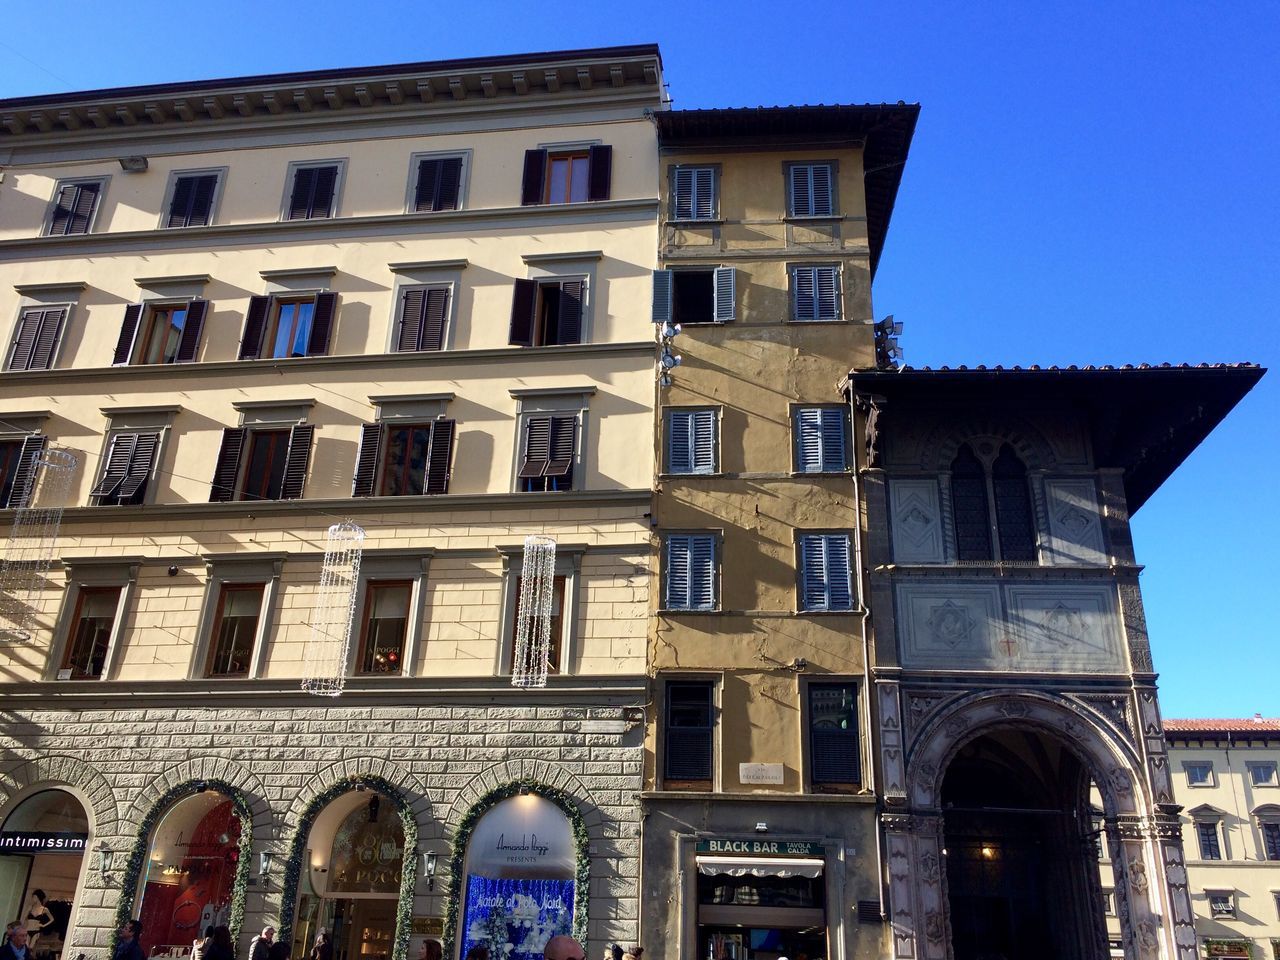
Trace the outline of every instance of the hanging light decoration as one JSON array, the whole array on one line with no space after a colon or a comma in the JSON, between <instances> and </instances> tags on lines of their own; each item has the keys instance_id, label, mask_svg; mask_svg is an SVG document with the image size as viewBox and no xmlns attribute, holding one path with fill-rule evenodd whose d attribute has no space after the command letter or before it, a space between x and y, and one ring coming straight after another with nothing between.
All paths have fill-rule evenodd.
<instances>
[{"instance_id":1,"label":"hanging light decoration","mask_svg":"<svg viewBox=\"0 0 1280 960\"><path fill-rule=\"evenodd\" d=\"M511 681L513 687L546 687L550 661L552 607L555 569L556 543L552 538L531 535L525 539L517 612L515 651Z\"/></svg>"},{"instance_id":2,"label":"hanging light decoration","mask_svg":"<svg viewBox=\"0 0 1280 960\"><path fill-rule=\"evenodd\" d=\"M21 462L10 502L18 504L0 568L0 641L23 642L31 640L35 633L36 600L43 587L54 558L64 508L78 461L77 457L65 450L37 448L32 454L30 468L24 471Z\"/></svg>"},{"instance_id":3,"label":"hanging light decoration","mask_svg":"<svg viewBox=\"0 0 1280 960\"><path fill-rule=\"evenodd\" d=\"M311 633L304 652L302 691L317 695L336 697L343 692L346 677L357 585L365 532L361 527L348 520L328 527L325 553L316 601L312 613Z\"/></svg>"}]
</instances>

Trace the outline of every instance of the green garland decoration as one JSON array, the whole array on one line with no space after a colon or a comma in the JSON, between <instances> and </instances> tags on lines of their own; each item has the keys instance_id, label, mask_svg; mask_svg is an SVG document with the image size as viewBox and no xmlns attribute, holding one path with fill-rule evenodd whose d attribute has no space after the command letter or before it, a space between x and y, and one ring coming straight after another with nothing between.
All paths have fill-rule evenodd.
<instances>
[{"instance_id":1,"label":"green garland decoration","mask_svg":"<svg viewBox=\"0 0 1280 960\"><path fill-rule=\"evenodd\" d=\"M460 905L463 895L463 877L466 849L471 835L480 818L500 802L521 794L534 794L552 802L565 814L571 825L576 847L573 936L581 942L585 942L587 931L590 874L589 835L573 794L533 779L522 778L498 787L481 797L462 817L454 834L450 863L450 875L444 927L444 956L452 956L456 950Z\"/></svg>"},{"instance_id":2,"label":"green garland decoration","mask_svg":"<svg viewBox=\"0 0 1280 960\"><path fill-rule=\"evenodd\" d=\"M123 872L114 928L109 937L108 954L113 955L117 945L119 928L132 917L140 879L154 829L163 817L177 802L206 790L213 790L228 798L240 823L240 834L237 867L231 891L231 910L228 923L233 942L237 942L243 922L253 836L252 816L247 795L238 788L224 781L215 779L185 781L169 789L155 803L139 825L138 834Z\"/></svg>"},{"instance_id":3,"label":"green garland decoration","mask_svg":"<svg viewBox=\"0 0 1280 960\"><path fill-rule=\"evenodd\" d=\"M291 944L301 871L305 857L307 838L317 816L330 803L338 797L359 787L374 790L392 802L401 819L404 836L404 850L400 891L396 914L396 930L391 960L407 960L410 936L418 854L418 833L416 820L409 805L394 785L380 776L359 774L345 777L337 781L310 802L302 815L290 846L284 870L278 940Z\"/></svg>"}]
</instances>

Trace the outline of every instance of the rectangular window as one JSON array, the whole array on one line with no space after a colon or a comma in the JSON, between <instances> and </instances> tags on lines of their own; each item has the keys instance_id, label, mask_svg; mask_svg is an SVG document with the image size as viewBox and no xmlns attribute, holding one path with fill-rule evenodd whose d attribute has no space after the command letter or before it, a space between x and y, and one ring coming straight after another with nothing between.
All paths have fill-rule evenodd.
<instances>
[{"instance_id":1,"label":"rectangular window","mask_svg":"<svg viewBox=\"0 0 1280 960\"><path fill-rule=\"evenodd\" d=\"M1188 762L1184 764L1184 769L1187 779L1188 786L1194 787L1203 786L1213 786L1213 770L1211 762Z\"/></svg>"},{"instance_id":2,"label":"rectangular window","mask_svg":"<svg viewBox=\"0 0 1280 960\"><path fill-rule=\"evenodd\" d=\"M250 669L265 588L263 583L225 584L221 586L213 631L206 677L248 677Z\"/></svg>"},{"instance_id":3,"label":"rectangular window","mask_svg":"<svg viewBox=\"0 0 1280 960\"><path fill-rule=\"evenodd\" d=\"M61 181L56 187L46 229L46 235L51 236L86 234L90 232L106 180L100 179L76 181Z\"/></svg>"},{"instance_id":4,"label":"rectangular window","mask_svg":"<svg viewBox=\"0 0 1280 960\"><path fill-rule=\"evenodd\" d=\"M861 784L859 730L856 685L851 683L810 683L807 688L810 756L810 780L815 785L856 785Z\"/></svg>"},{"instance_id":5,"label":"rectangular window","mask_svg":"<svg viewBox=\"0 0 1280 960\"><path fill-rule=\"evenodd\" d=\"M542 202L552 204L586 202L588 198L589 155L586 151L549 154L545 194Z\"/></svg>"},{"instance_id":6,"label":"rectangular window","mask_svg":"<svg viewBox=\"0 0 1280 960\"><path fill-rule=\"evenodd\" d=\"M718 605L717 587L718 581L716 538L715 534L670 534L666 536L664 587L664 608L670 610L715 610Z\"/></svg>"},{"instance_id":7,"label":"rectangular window","mask_svg":"<svg viewBox=\"0 0 1280 960\"><path fill-rule=\"evenodd\" d=\"M364 426L353 487L353 496L391 496L430 495L448 493L456 422L448 419L437 419L426 423L406 423L398 422L369 424Z\"/></svg>"},{"instance_id":8,"label":"rectangular window","mask_svg":"<svg viewBox=\"0 0 1280 960\"><path fill-rule=\"evenodd\" d=\"M366 591L360 650L357 672L364 674L401 673L409 615L412 584L406 581L392 582L369 582Z\"/></svg>"},{"instance_id":9,"label":"rectangular window","mask_svg":"<svg viewBox=\"0 0 1280 960\"><path fill-rule=\"evenodd\" d=\"M1264 822L1260 824L1263 843L1264 858L1269 861L1280 861L1280 822Z\"/></svg>"},{"instance_id":10,"label":"rectangular window","mask_svg":"<svg viewBox=\"0 0 1280 960\"><path fill-rule=\"evenodd\" d=\"M292 185L284 220L322 219L334 216L335 199L341 164L328 163L312 165L301 165L294 167Z\"/></svg>"},{"instance_id":11,"label":"rectangular window","mask_svg":"<svg viewBox=\"0 0 1280 960\"><path fill-rule=\"evenodd\" d=\"M842 319L842 301L840 285L840 267L833 265L816 266L792 266L791 271L793 320L800 322L837 321Z\"/></svg>"},{"instance_id":12,"label":"rectangular window","mask_svg":"<svg viewBox=\"0 0 1280 960\"><path fill-rule=\"evenodd\" d=\"M673 220L706 220L715 219L718 213L717 172L714 167L694 167L676 166L672 173L672 207L671 216Z\"/></svg>"},{"instance_id":13,"label":"rectangular window","mask_svg":"<svg viewBox=\"0 0 1280 960\"><path fill-rule=\"evenodd\" d=\"M1236 914L1234 891L1207 891L1207 897L1211 916L1215 918L1234 918Z\"/></svg>"},{"instance_id":14,"label":"rectangular window","mask_svg":"<svg viewBox=\"0 0 1280 960\"><path fill-rule=\"evenodd\" d=\"M185 302L133 304L126 307L113 358L113 365L186 363L194 361L197 352L208 307L208 300L197 299Z\"/></svg>"},{"instance_id":15,"label":"rectangular window","mask_svg":"<svg viewBox=\"0 0 1280 960\"><path fill-rule=\"evenodd\" d=\"M714 409L687 409L667 408L666 413L667 457L666 472L673 475L714 474L718 472L718 411Z\"/></svg>"},{"instance_id":16,"label":"rectangular window","mask_svg":"<svg viewBox=\"0 0 1280 960\"><path fill-rule=\"evenodd\" d=\"M807 611L847 611L853 609L850 538L847 533L832 534L807 534L799 536L799 549L801 590L800 609Z\"/></svg>"},{"instance_id":17,"label":"rectangular window","mask_svg":"<svg viewBox=\"0 0 1280 960\"><path fill-rule=\"evenodd\" d=\"M834 202L834 176L833 165L829 163L799 163L788 166L789 215L794 217L817 216L831 216L835 213Z\"/></svg>"},{"instance_id":18,"label":"rectangular window","mask_svg":"<svg viewBox=\"0 0 1280 960\"><path fill-rule=\"evenodd\" d=\"M159 432L119 432L111 437L107 453L102 462L101 475L90 493L97 505L129 505L143 502L154 465L160 438Z\"/></svg>"},{"instance_id":19,"label":"rectangular window","mask_svg":"<svg viewBox=\"0 0 1280 960\"><path fill-rule=\"evenodd\" d=\"M730 322L736 318L736 269L730 266L710 269L657 270L653 276L653 299L652 320L656 323L672 323L685 324Z\"/></svg>"},{"instance_id":20,"label":"rectangular window","mask_svg":"<svg viewBox=\"0 0 1280 960\"><path fill-rule=\"evenodd\" d=\"M664 786L671 787L673 782L710 787L713 778L713 745L715 712L713 699L714 687L712 681L670 681L666 684L665 713Z\"/></svg>"},{"instance_id":21,"label":"rectangular window","mask_svg":"<svg viewBox=\"0 0 1280 960\"><path fill-rule=\"evenodd\" d=\"M398 352L425 351L439 351L444 347L446 319L448 315L450 288L446 286L432 287L413 287L404 289L401 295L394 350Z\"/></svg>"},{"instance_id":22,"label":"rectangular window","mask_svg":"<svg viewBox=\"0 0 1280 960\"><path fill-rule=\"evenodd\" d=\"M550 642L548 670L552 675L561 672L561 662L564 645L564 627L563 616L567 576L555 576L553 582L552 601L549 632ZM514 671L519 612L519 599L523 582L523 577L516 577L514 596L517 602L513 605L511 631L511 654L508 664L508 671Z\"/></svg>"},{"instance_id":23,"label":"rectangular window","mask_svg":"<svg viewBox=\"0 0 1280 960\"><path fill-rule=\"evenodd\" d=\"M556 150L540 149L526 150L521 196L522 205L554 204L609 200L611 187L611 147L607 145L595 145L588 147Z\"/></svg>"},{"instance_id":24,"label":"rectangular window","mask_svg":"<svg viewBox=\"0 0 1280 960\"><path fill-rule=\"evenodd\" d=\"M447 157L431 157L418 159L412 207L413 212L433 212L459 209L459 202L463 160L461 156Z\"/></svg>"},{"instance_id":25,"label":"rectangular window","mask_svg":"<svg viewBox=\"0 0 1280 960\"><path fill-rule=\"evenodd\" d=\"M1273 762L1252 762L1247 765L1251 784L1255 787L1277 786L1277 764Z\"/></svg>"},{"instance_id":26,"label":"rectangular window","mask_svg":"<svg viewBox=\"0 0 1280 960\"><path fill-rule=\"evenodd\" d=\"M219 178L218 173L176 175L165 224L169 228L179 228L209 225L212 221L212 211Z\"/></svg>"},{"instance_id":27,"label":"rectangular window","mask_svg":"<svg viewBox=\"0 0 1280 960\"><path fill-rule=\"evenodd\" d=\"M846 407L806 407L793 409L793 428L795 440L795 470L799 473L830 473L843 472L848 469L847 448L848 421Z\"/></svg>"},{"instance_id":28,"label":"rectangular window","mask_svg":"<svg viewBox=\"0 0 1280 960\"><path fill-rule=\"evenodd\" d=\"M541 280L517 279L514 286L513 302L509 341L512 345L527 346L544 346L574 344L582 342L584 298L586 287L585 279Z\"/></svg>"},{"instance_id":29,"label":"rectangular window","mask_svg":"<svg viewBox=\"0 0 1280 960\"><path fill-rule=\"evenodd\" d=\"M287 358L327 354L336 310L337 294L322 292L313 294L264 296L251 296L239 353L239 359Z\"/></svg>"},{"instance_id":30,"label":"rectangular window","mask_svg":"<svg viewBox=\"0 0 1280 960\"><path fill-rule=\"evenodd\" d=\"M521 460L517 475L520 492L538 492L572 490L573 484L578 420L576 415L528 416L524 420L521 442Z\"/></svg>"},{"instance_id":31,"label":"rectangular window","mask_svg":"<svg viewBox=\"0 0 1280 960\"><path fill-rule=\"evenodd\" d=\"M1104 890L1102 893L1104 913L1107 917L1116 916L1115 911L1114 892L1111 890Z\"/></svg>"},{"instance_id":32,"label":"rectangular window","mask_svg":"<svg viewBox=\"0 0 1280 960\"><path fill-rule=\"evenodd\" d=\"M1200 859L1208 861L1222 860L1222 855L1217 822L1199 822L1195 825L1199 845Z\"/></svg>"},{"instance_id":33,"label":"rectangular window","mask_svg":"<svg viewBox=\"0 0 1280 960\"><path fill-rule=\"evenodd\" d=\"M299 424L292 427L259 429L225 428L211 487L210 501L296 499L301 497L307 474L315 426L307 424Z\"/></svg>"},{"instance_id":34,"label":"rectangular window","mask_svg":"<svg viewBox=\"0 0 1280 960\"><path fill-rule=\"evenodd\" d=\"M8 353L5 370L40 370L51 369L68 311L67 307L39 307L25 309L21 312Z\"/></svg>"},{"instance_id":35,"label":"rectangular window","mask_svg":"<svg viewBox=\"0 0 1280 960\"><path fill-rule=\"evenodd\" d=\"M70 679L97 679L101 677L114 624L122 588L118 586L105 587L84 587L80 589L69 641L61 663L60 673Z\"/></svg>"}]
</instances>

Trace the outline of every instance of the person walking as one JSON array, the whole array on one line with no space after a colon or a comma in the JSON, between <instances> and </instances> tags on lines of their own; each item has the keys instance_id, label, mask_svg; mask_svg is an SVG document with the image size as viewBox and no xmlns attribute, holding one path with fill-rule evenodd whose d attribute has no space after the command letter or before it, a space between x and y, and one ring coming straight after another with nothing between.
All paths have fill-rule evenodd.
<instances>
[{"instance_id":1,"label":"person walking","mask_svg":"<svg viewBox=\"0 0 1280 960\"><path fill-rule=\"evenodd\" d=\"M146 960L144 953L139 941L142 925L141 920L132 919L124 922L119 929L117 944L113 956L113 960Z\"/></svg>"},{"instance_id":2,"label":"person walking","mask_svg":"<svg viewBox=\"0 0 1280 960\"><path fill-rule=\"evenodd\" d=\"M261 933L251 941L249 953L249 960L269 960L270 949L274 941L275 928L268 925L262 929Z\"/></svg>"},{"instance_id":3,"label":"person walking","mask_svg":"<svg viewBox=\"0 0 1280 960\"><path fill-rule=\"evenodd\" d=\"M219 925L214 927L211 941L205 953L205 960L234 960L234 947L228 926ZM121 958L115 958L115 960L121 960Z\"/></svg>"},{"instance_id":4,"label":"person walking","mask_svg":"<svg viewBox=\"0 0 1280 960\"><path fill-rule=\"evenodd\" d=\"M316 938L315 943L310 955L310 960L332 960L333 955L333 951L328 932L321 931Z\"/></svg>"},{"instance_id":5,"label":"person walking","mask_svg":"<svg viewBox=\"0 0 1280 960\"><path fill-rule=\"evenodd\" d=\"M28 944L28 934L24 925L20 921L13 923L10 927L8 940L0 948L0 960L33 960L34 955Z\"/></svg>"}]
</instances>

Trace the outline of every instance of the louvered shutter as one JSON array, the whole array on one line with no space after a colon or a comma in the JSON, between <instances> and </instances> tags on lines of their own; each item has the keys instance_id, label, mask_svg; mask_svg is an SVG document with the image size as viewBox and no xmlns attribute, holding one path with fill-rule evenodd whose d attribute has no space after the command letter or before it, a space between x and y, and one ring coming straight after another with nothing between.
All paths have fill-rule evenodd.
<instances>
[{"instance_id":1,"label":"louvered shutter","mask_svg":"<svg viewBox=\"0 0 1280 960\"><path fill-rule=\"evenodd\" d=\"M353 481L353 497L373 496L381 445L384 433L382 425L376 423L363 425L355 475Z\"/></svg>"},{"instance_id":2,"label":"louvered shutter","mask_svg":"<svg viewBox=\"0 0 1280 960\"><path fill-rule=\"evenodd\" d=\"M184 227L190 225L191 211L197 178L183 176L176 179L170 205L170 209L166 225L171 228Z\"/></svg>"},{"instance_id":3,"label":"louvered shutter","mask_svg":"<svg viewBox=\"0 0 1280 960\"><path fill-rule=\"evenodd\" d=\"M716 214L715 168L705 167L694 169L694 194L692 214L695 219L713 219Z\"/></svg>"},{"instance_id":4,"label":"louvered shutter","mask_svg":"<svg viewBox=\"0 0 1280 960\"><path fill-rule=\"evenodd\" d=\"M419 348L423 350L435 351L442 350L444 346L444 335L448 306L449 290L443 287L429 289L426 296L425 313L422 327Z\"/></svg>"},{"instance_id":5,"label":"louvered shutter","mask_svg":"<svg viewBox=\"0 0 1280 960\"><path fill-rule=\"evenodd\" d=\"M811 611L823 611L829 609L829 600L827 586L827 560L824 547L824 538L814 535L801 537L800 559L801 563L802 595L801 609Z\"/></svg>"},{"instance_id":6,"label":"louvered shutter","mask_svg":"<svg viewBox=\"0 0 1280 960\"><path fill-rule=\"evenodd\" d=\"M654 270L653 276L652 319L653 323L666 323L672 319L673 299L673 279L671 270Z\"/></svg>"},{"instance_id":7,"label":"louvered shutter","mask_svg":"<svg viewBox=\"0 0 1280 960\"><path fill-rule=\"evenodd\" d=\"M310 459L315 426L309 424L295 425L291 430L280 497L284 499L299 499L302 495Z\"/></svg>"},{"instance_id":8,"label":"louvered shutter","mask_svg":"<svg viewBox=\"0 0 1280 960\"><path fill-rule=\"evenodd\" d=\"M122 500L133 497L145 487L151 473L159 443L159 433L137 434L137 441L130 462L128 471L119 488L119 496Z\"/></svg>"},{"instance_id":9,"label":"louvered shutter","mask_svg":"<svg viewBox=\"0 0 1280 960\"><path fill-rule=\"evenodd\" d=\"M522 464L518 474L519 478L535 478L544 476L550 459L551 451L551 429L552 417L530 417L525 420L524 454Z\"/></svg>"},{"instance_id":10,"label":"louvered shutter","mask_svg":"<svg viewBox=\"0 0 1280 960\"><path fill-rule=\"evenodd\" d=\"M667 410L667 447L668 453L667 472L673 474L693 474L693 463L692 440L694 411Z\"/></svg>"},{"instance_id":11,"label":"louvered shutter","mask_svg":"<svg viewBox=\"0 0 1280 960\"><path fill-rule=\"evenodd\" d=\"M717 322L723 322L734 321L736 314L736 269L731 267L721 267L715 269L713 273L714 302L713 319Z\"/></svg>"},{"instance_id":12,"label":"louvered shutter","mask_svg":"<svg viewBox=\"0 0 1280 960\"><path fill-rule=\"evenodd\" d=\"M401 352L415 351L420 348L427 290L421 288L405 290L402 299L396 349Z\"/></svg>"},{"instance_id":13,"label":"louvered shutter","mask_svg":"<svg viewBox=\"0 0 1280 960\"><path fill-rule=\"evenodd\" d=\"M790 212L792 216L807 216L812 214L812 207L810 187L809 167L797 164L790 167L789 175Z\"/></svg>"},{"instance_id":14,"label":"louvered shutter","mask_svg":"<svg viewBox=\"0 0 1280 960\"><path fill-rule=\"evenodd\" d=\"M450 477L456 422L450 419L441 419L433 422L431 432L430 449L428 457L424 487L424 494L447 494Z\"/></svg>"},{"instance_id":15,"label":"louvered shutter","mask_svg":"<svg viewBox=\"0 0 1280 960\"><path fill-rule=\"evenodd\" d=\"M241 457L247 432L244 428L224 428L221 446L216 463L209 498L210 502L224 502L231 501L235 495Z\"/></svg>"},{"instance_id":16,"label":"louvered shutter","mask_svg":"<svg viewBox=\"0 0 1280 960\"><path fill-rule=\"evenodd\" d=\"M823 320L837 320L841 319L839 280L839 269L833 265L813 268L815 280L816 300L816 315L814 319Z\"/></svg>"},{"instance_id":17,"label":"louvered shutter","mask_svg":"<svg viewBox=\"0 0 1280 960\"><path fill-rule=\"evenodd\" d=\"M847 469L845 420L843 409L834 407L819 408L821 449L821 470L825 472L839 472Z\"/></svg>"},{"instance_id":18,"label":"louvered shutter","mask_svg":"<svg viewBox=\"0 0 1280 960\"><path fill-rule=\"evenodd\" d=\"M562 344L576 344L581 342L582 326L584 282L580 281L565 281L560 284L558 336L557 343Z\"/></svg>"},{"instance_id":19,"label":"louvered shutter","mask_svg":"<svg viewBox=\"0 0 1280 960\"><path fill-rule=\"evenodd\" d=\"M521 205L537 205L542 203L546 172L547 151L542 149L534 149L525 151L521 197Z\"/></svg>"},{"instance_id":20,"label":"louvered shutter","mask_svg":"<svg viewBox=\"0 0 1280 960\"><path fill-rule=\"evenodd\" d=\"M544 476L566 476L571 473L575 450L576 417L570 416L551 417L548 457Z\"/></svg>"},{"instance_id":21,"label":"louvered shutter","mask_svg":"<svg viewBox=\"0 0 1280 960\"><path fill-rule=\"evenodd\" d=\"M238 359L258 359L261 353L271 301L270 296L254 296L250 298Z\"/></svg>"},{"instance_id":22,"label":"louvered shutter","mask_svg":"<svg viewBox=\"0 0 1280 960\"><path fill-rule=\"evenodd\" d=\"M71 222L78 192L77 185L64 185L59 191L53 208L48 235L64 235L69 232L68 227Z\"/></svg>"},{"instance_id":23,"label":"louvered shutter","mask_svg":"<svg viewBox=\"0 0 1280 960\"><path fill-rule=\"evenodd\" d=\"M835 611L852 609L852 597L850 559L850 540L847 534L835 534L823 535L803 535L800 540L800 553L802 588L802 609L810 611Z\"/></svg>"},{"instance_id":24,"label":"louvered shutter","mask_svg":"<svg viewBox=\"0 0 1280 960\"><path fill-rule=\"evenodd\" d=\"M458 157L444 159L442 164L435 207L436 210L455 210L459 207L462 159Z\"/></svg>"},{"instance_id":25,"label":"louvered shutter","mask_svg":"<svg viewBox=\"0 0 1280 960\"><path fill-rule=\"evenodd\" d=\"M856 784L861 782L856 686L850 684L810 684L808 688L811 781L816 784L829 783Z\"/></svg>"},{"instance_id":26,"label":"louvered shutter","mask_svg":"<svg viewBox=\"0 0 1280 960\"><path fill-rule=\"evenodd\" d=\"M201 299L195 299L188 304L185 322L175 357L175 362L182 363L195 362L209 305L209 301Z\"/></svg>"},{"instance_id":27,"label":"louvered shutter","mask_svg":"<svg viewBox=\"0 0 1280 960\"><path fill-rule=\"evenodd\" d=\"M36 460L44 452L48 438L37 433L24 438L14 475L8 500L5 506L16 509L29 506L33 495L36 476Z\"/></svg>"},{"instance_id":28,"label":"louvered shutter","mask_svg":"<svg viewBox=\"0 0 1280 960\"><path fill-rule=\"evenodd\" d=\"M87 234L100 190L100 184L94 183L85 183L77 186L77 191L72 216L66 230L67 234Z\"/></svg>"},{"instance_id":29,"label":"louvered shutter","mask_svg":"<svg viewBox=\"0 0 1280 960\"><path fill-rule=\"evenodd\" d=\"M326 355L329 349L332 328L336 311L337 294L325 292L316 296L310 334L307 350L307 356Z\"/></svg>"},{"instance_id":30,"label":"louvered shutter","mask_svg":"<svg viewBox=\"0 0 1280 960\"><path fill-rule=\"evenodd\" d=\"M314 195L309 214L310 218L326 218L334 215L334 202L338 169L337 165L318 168L315 181Z\"/></svg>"},{"instance_id":31,"label":"louvered shutter","mask_svg":"<svg viewBox=\"0 0 1280 960\"><path fill-rule=\"evenodd\" d=\"M796 471L802 473L814 473L823 472L824 464L823 456L822 415L822 408L801 408L795 412Z\"/></svg>"},{"instance_id":32,"label":"louvered shutter","mask_svg":"<svg viewBox=\"0 0 1280 960\"><path fill-rule=\"evenodd\" d=\"M676 167L673 173L672 185L673 189L673 206L672 215L674 220L689 220L695 217L694 209L695 195L695 169L686 167Z\"/></svg>"},{"instance_id":33,"label":"louvered shutter","mask_svg":"<svg viewBox=\"0 0 1280 960\"><path fill-rule=\"evenodd\" d=\"M121 365L129 363L140 319L144 308L142 304L131 304L126 307L122 321L122 325L113 357L113 365Z\"/></svg>"},{"instance_id":34,"label":"louvered shutter","mask_svg":"<svg viewBox=\"0 0 1280 960\"><path fill-rule=\"evenodd\" d=\"M814 267L793 267L792 271L793 285L793 300L794 320L799 321L811 321L817 319L816 284Z\"/></svg>"},{"instance_id":35,"label":"louvered shutter","mask_svg":"<svg viewBox=\"0 0 1280 960\"><path fill-rule=\"evenodd\" d=\"M690 540L689 609L710 610L716 607L716 572L715 537L710 535L694 535Z\"/></svg>"},{"instance_id":36,"label":"louvered shutter","mask_svg":"<svg viewBox=\"0 0 1280 960\"><path fill-rule=\"evenodd\" d=\"M666 546L665 595L664 606L669 610L690 609L691 543L692 537L685 535L668 535Z\"/></svg>"},{"instance_id":37,"label":"louvered shutter","mask_svg":"<svg viewBox=\"0 0 1280 960\"><path fill-rule=\"evenodd\" d=\"M699 474L713 474L717 468L717 445L716 441L717 427L717 414L714 409L692 411L691 447L692 473Z\"/></svg>"},{"instance_id":38,"label":"louvered shutter","mask_svg":"<svg viewBox=\"0 0 1280 960\"><path fill-rule=\"evenodd\" d=\"M127 475L138 438L137 434L117 434L112 439L100 479L91 490L91 495L95 497L109 497L117 491Z\"/></svg>"},{"instance_id":39,"label":"louvered shutter","mask_svg":"<svg viewBox=\"0 0 1280 960\"><path fill-rule=\"evenodd\" d=\"M218 178L216 174L195 176L189 213L187 219L186 226L207 226L211 221L212 206Z\"/></svg>"},{"instance_id":40,"label":"louvered shutter","mask_svg":"<svg viewBox=\"0 0 1280 960\"><path fill-rule=\"evenodd\" d=\"M443 161L439 158L422 159L419 164L414 206L415 212L429 212L438 209L437 202L439 192Z\"/></svg>"},{"instance_id":41,"label":"louvered shutter","mask_svg":"<svg viewBox=\"0 0 1280 960\"><path fill-rule=\"evenodd\" d=\"M853 606L853 599L850 536L846 534L829 534L825 538L829 601L831 610L851 610Z\"/></svg>"},{"instance_id":42,"label":"louvered shutter","mask_svg":"<svg viewBox=\"0 0 1280 960\"><path fill-rule=\"evenodd\" d=\"M714 707L712 701L712 685L707 682L672 682L667 685L667 695L664 722L664 779L672 781L708 781L712 779L714 718Z\"/></svg>"},{"instance_id":43,"label":"louvered shutter","mask_svg":"<svg viewBox=\"0 0 1280 960\"><path fill-rule=\"evenodd\" d=\"M318 168L305 167L296 169L294 173L294 180L288 214L288 220L308 219L315 188Z\"/></svg>"},{"instance_id":44,"label":"louvered shutter","mask_svg":"<svg viewBox=\"0 0 1280 960\"><path fill-rule=\"evenodd\" d=\"M37 337L48 311L36 310L27 310L22 313L11 350L7 370L24 370L29 369Z\"/></svg>"},{"instance_id":45,"label":"louvered shutter","mask_svg":"<svg viewBox=\"0 0 1280 960\"><path fill-rule=\"evenodd\" d=\"M512 312L511 316L509 341L512 345L531 346L533 341L533 334L537 296L537 282L529 279L516 279L514 283Z\"/></svg>"},{"instance_id":46,"label":"louvered shutter","mask_svg":"<svg viewBox=\"0 0 1280 960\"><path fill-rule=\"evenodd\" d=\"M45 310L32 352L28 369L50 369L56 352L67 310Z\"/></svg>"},{"instance_id":47,"label":"louvered shutter","mask_svg":"<svg viewBox=\"0 0 1280 960\"><path fill-rule=\"evenodd\" d=\"M833 212L833 193L832 170L831 166L826 164L817 164L810 167L811 199L811 214L817 216L830 216Z\"/></svg>"},{"instance_id":48,"label":"louvered shutter","mask_svg":"<svg viewBox=\"0 0 1280 960\"><path fill-rule=\"evenodd\" d=\"M589 148L588 184L588 201L600 201L610 199L611 185L612 146L608 145L594 145Z\"/></svg>"}]
</instances>

